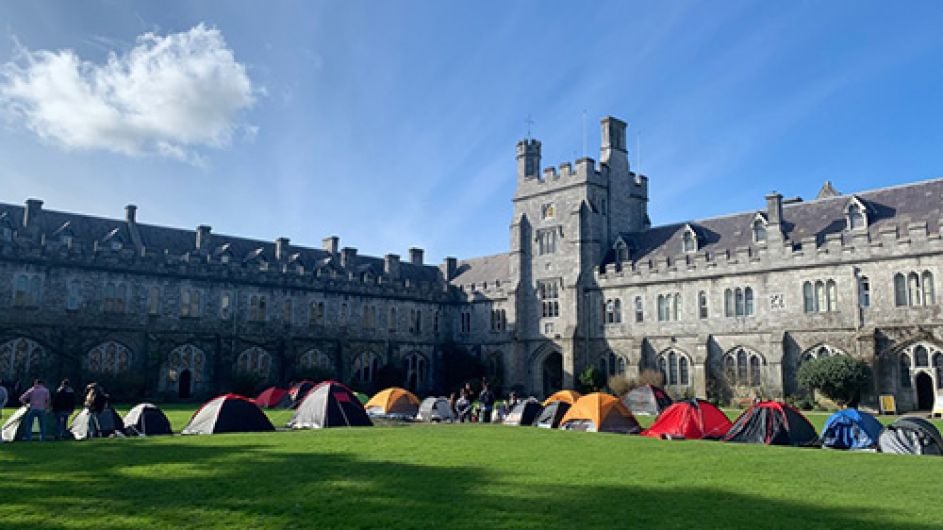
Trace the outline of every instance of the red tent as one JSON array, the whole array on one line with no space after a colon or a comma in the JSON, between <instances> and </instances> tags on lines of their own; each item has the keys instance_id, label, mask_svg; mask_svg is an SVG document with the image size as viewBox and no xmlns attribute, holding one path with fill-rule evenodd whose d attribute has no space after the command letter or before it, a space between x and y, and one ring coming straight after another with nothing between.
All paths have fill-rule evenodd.
<instances>
[{"instance_id":1,"label":"red tent","mask_svg":"<svg viewBox=\"0 0 943 530\"><path fill-rule=\"evenodd\" d=\"M291 406L291 398L287 390L272 386L266 389L257 396L254 401L259 407L268 408L287 408Z\"/></svg>"},{"instance_id":2,"label":"red tent","mask_svg":"<svg viewBox=\"0 0 943 530\"><path fill-rule=\"evenodd\" d=\"M697 399L674 403L663 411L649 429L645 430L642 434L648 437L678 439L718 439L723 438L731 427L732 423L722 411L707 401Z\"/></svg>"}]
</instances>

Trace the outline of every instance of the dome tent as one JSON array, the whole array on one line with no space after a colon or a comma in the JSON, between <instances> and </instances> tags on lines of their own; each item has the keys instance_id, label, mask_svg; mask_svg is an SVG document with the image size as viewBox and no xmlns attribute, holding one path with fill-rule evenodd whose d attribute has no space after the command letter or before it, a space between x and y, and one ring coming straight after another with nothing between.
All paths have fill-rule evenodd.
<instances>
[{"instance_id":1,"label":"dome tent","mask_svg":"<svg viewBox=\"0 0 943 530\"><path fill-rule=\"evenodd\" d=\"M72 435L75 440L83 440L89 438L93 438L117 436L125 436L125 432L123 420L114 409L109 406L97 414L92 413L89 408L84 408L73 418L69 428Z\"/></svg>"},{"instance_id":2,"label":"dome tent","mask_svg":"<svg viewBox=\"0 0 943 530\"><path fill-rule=\"evenodd\" d=\"M707 401L699 399L693 399L674 403L663 411L652 425L641 434L645 436L658 438L681 439L722 439L733 425L722 411Z\"/></svg>"},{"instance_id":3,"label":"dome tent","mask_svg":"<svg viewBox=\"0 0 943 530\"><path fill-rule=\"evenodd\" d=\"M643 385L632 390L624 395L622 399L627 408L635 415L650 415L657 416L664 410L671 405L673 401L663 389L652 385Z\"/></svg>"},{"instance_id":4,"label":"dome tent","mask_svg":"<svg viewBox=\"0 0 943 530\"><path fill-rule=\"evenodd\" d=\"M24 422L26 414L30 408L26 406L21 406L12 414L4 422L0 431L0 440L7 442L22 441L25 437L27 427ZM48 421L52 418L47 417L46 422L35 422L29 427L31 428L38 424L44 431L45 437L51 439L55 438L55 425L53 421ZM36 432L33 437L37 437Z\"/></svg>"},{"instance_id":5,"label":"dome tent","mask_svg":"<svg viewBox=\"0 0 943 530\"><path fill-rule=\"evenodd\" d=\"M888 425L880 435L878 441L879 451L884 453L943 456L943 439L935 426L924 419L912 416L905 416Z\"/></svg>"},{"instance_id":6,"label":"dome tent","mask_svg":"<svg viewBox=\"0 0 943 530\"><path fill-rule=\"evenodd\" d=\"M544 400L543 405L545 407L551 403L556 402L563 402L572 405L581 397L580 393L574 390L561 390L556 392Z\"/></svg>"},{"instance_id":7,"label":"dome tent","mask_svg":"<svg viewBox=\"0 0 943 530\"><path fill-rule=\"evenodd\" d=\"M611 395L603 393L592 393L581 397L576 401L563 417L560 423L560 428L567 430L580 430L592 432L611 432L636 434L641 430L639 425L632 414L619 399Z\"/></svg>"},{"instance_id":8,"label":"dome tent","mask_svg":"<svg viewBox=\"0 0 943 530\"><path fill-rule=\"evenodd\" d=\"M528 398L528 399L518 402L507 415L503 422L504 425L521 426L529 426L533 424L535 420L542 410L540 403L534 398Z\"/></svg>"},{"instance_id":9,"label":"dome tent","mask_svg":"<svg viewBox=\"0 0 943 530\"><path fill-rule=\"evenodd\" d=\"M195 412L181 433L186 434L212 434L246 432L264 432L276 430L265 414L252 400L237 394L226 394L212 399Z\"/></svg>"},{"instance_id":10,"label":"dome tent","mask_svg":"<svg viewBox=\"0 0 943 530\"><path fill-rule=\"evenodd\" d=\"M443 397L427 397L421 402L416 418L418 421L431 422L437 422L454 421L455 417L453 412L447 399Z\"/></svg>"},{"instance_id":11,"label":"dome tent","mask_svg":"<svg viewBox=\"0 0 943 530\"><path fill-rule=\"evenodd\" d=\"M534 421L533 425L537 427L554 429L558 428L562 419L571 406L570 404L564 401L553 401L545 406Z\"/></svg>"},{"instance_id":12,"label":"dome tent","mask_svg":"<svg viewBox=\"0 0 943 530\"><path fill-rule=\"evenodd\" d=\"M817 442L818 436L812 424L794 407L784 402L772 401L764 401L754 405L742 413L723 439L728 442L757 443L772 445L814 446Z\"/></svg>"},{"instance_id":13,"label":"dome tent","mask_svg":"<svg viewBox=\"0 0 943 530\"><path fill-rule=\"evenodd\" d=\"M297 408L287 426L296 429L341 427L372 426L372 423L363 406L352 391L345 385L331 381L320 384L311 390Z\"/></svg>"},{"instance_id":14,"label":"dome tent","mask_svg":"<svg viewBox=\"0 0 943 530\"><path fill-rule=\"evenodd\" d=\"M878 420L871 415L853 408L847 408L836 412L827 419L824 425L820 440L822 448L846 449L855 450L872 449L877 447L879 437L884 427Z\"/></svg>"},{"instance_id":15,"label":"dome tent","mask_svg":"<svg viewBox=\"0 0 943 530\"><path fill-rule=\"evenodd\" d=\"M127 434L148 436L172 434L171 424L166 416L161 409L150 403L141 403L132 408L125 416L123 423Z\"/></svg>"},{"instance_id":16,"label":"dome tent","mask_svg":"<svg viewBox=\"0 0 943 530\"><path fill-rule=\"evenodd\" d=\"M419 399L412 393L402 388L396 387L392 387L381 391L374 395L364 406L369 416L382 416L413 419L418 412L420 403Z\"/></svg>"},{"instance_id":17,"label":"dome tent","mask_svg":"<svg viewBox=\"0 0 943 530\"><path fill-rule=\"evenodd\" d=\"M256 397L254 401L259 407L268 408L275 408L282 409L291 407L292 399L288 390L273 386L264 390Z\"/></svg>"},{"instance_id":18,"label":"dome tent","mask_svg":"<svg viewBox=\"0 0 943 530\"><path fill-rule=\"evenodd\" d=\"M292 384L288 392L291 402L291 408L297 408L304 399L309 391L319 384L317 382L310 380L303 380Z\"/></svg>"}]
</instances>

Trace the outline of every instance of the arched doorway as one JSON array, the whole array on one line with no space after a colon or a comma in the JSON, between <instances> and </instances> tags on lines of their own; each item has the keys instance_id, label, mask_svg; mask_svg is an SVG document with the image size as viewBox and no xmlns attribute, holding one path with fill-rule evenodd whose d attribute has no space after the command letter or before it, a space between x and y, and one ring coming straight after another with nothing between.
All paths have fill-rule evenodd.
<instances>
[{"instance_id":1,"label":"arched doorway","mask_svg":"<svg viewBox=\"0 0 943 530\"><path fill-rule=\"evenodd\" d=\"M558 352L554 351L546 356L542 364L542 386L543 394L547 396L563 388L563 360L562 355Z\"/></svg>"},{"instance_id":2,"label":"arched doorway","mask_svg":"<svg viewBox=\"0 0 943 530\"><path fill-rule=\"evenodd\" d=\"M931 410L933 406L935 398L932 379L926 372L919 372L914 379L917 396L917 410Z\"/></svg>"},{"instance_id":3,"label":"arched doorway","mask_svg":"<svg viewBox=\"0 0 943 530\"><path fill-rule=\"evenodd\" d=\"M190 369L185 369L178 375L178 397L185 399L191 397L191 383L192 375Z\"/></svg>"}]
</instances>

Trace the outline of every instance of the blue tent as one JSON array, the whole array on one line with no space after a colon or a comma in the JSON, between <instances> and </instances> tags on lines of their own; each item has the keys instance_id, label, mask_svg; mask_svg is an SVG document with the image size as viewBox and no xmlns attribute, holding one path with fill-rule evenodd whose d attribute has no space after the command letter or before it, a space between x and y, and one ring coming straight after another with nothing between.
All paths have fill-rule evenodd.
<instances>
[{"instance_id":1,"label":"blue tent","mask_svg":"<svg viewBox=\"0 0 943 530\"><path fill-rule=\"evenodd\" d=\"M876 447L880 433L883 429L883 425L870 414L849 408L834 413L827 419L820 440L823 447L838 449L868 449Z\"/></svg>"}]
</instances>

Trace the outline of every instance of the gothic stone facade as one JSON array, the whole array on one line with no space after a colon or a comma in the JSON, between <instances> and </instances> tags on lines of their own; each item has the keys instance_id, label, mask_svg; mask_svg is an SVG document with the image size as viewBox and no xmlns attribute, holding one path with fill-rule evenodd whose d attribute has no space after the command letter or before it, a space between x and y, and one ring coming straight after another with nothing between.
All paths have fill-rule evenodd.
<instances>
[{"instance_id":1,"label":"gothic stone facade","mask_svg":"<svg viewBox=\"0 0 943 530\"><path fill-rule=\"evenodd\" d=\"M872 364L876 376L872 395L895 394L900 409L928 409L943 384L943 332L935 282L940 274L943 179L842 196L826 183L815 200L787 199L773 192L759 210L652 228L647 214L648 179L629 168L624 121L603 118L600 162L588 158L542 170L540 141L528 139L517 144L517 182L508 253L427 266L419 249L410 249L410 259L364 257L330 237L320 250L293 246L284 237L270 243L214 234L206 225L189 232L139 223L132 205L120 221L45 210L39 201L0 207L0 377L23 380L32 374L85 376L139 373L155 393L184 396L220 391L243 371L277 383L314 367L363 387L375 381L379 368L389 363L400 366L404 384L421 392L438 390L449 344L459 344L481 358L505 384L539 395L575 385L577 375L588 366L631 377L646 369L661 370L671 393L725 398L802 394L795 377L802 362L825 355L850 355Z\"/></svg>"}]
</instances>

